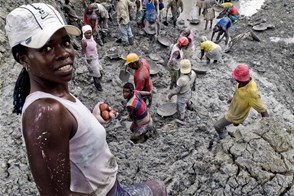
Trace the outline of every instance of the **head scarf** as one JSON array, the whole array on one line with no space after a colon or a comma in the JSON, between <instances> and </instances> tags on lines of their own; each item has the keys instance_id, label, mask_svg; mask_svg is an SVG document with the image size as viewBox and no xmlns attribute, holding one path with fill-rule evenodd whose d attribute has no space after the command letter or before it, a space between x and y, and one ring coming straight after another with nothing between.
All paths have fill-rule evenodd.
<instances>
[{"instance_id":1,"label":"head scarf","mask_svg":"<svg viewBox=\"0 0 294 196\"><path fill-rule=\"evenodd\" d=\"M201 42L207 41L208 40L206 36L201 36L200 41L201 39Z\"/></svg>"},{"instance_id":2,"label":"head scarf","mask_svg":"<svg viewBox=\"0 0 294 196\"><path fill-rule=\"evenodd\" d=\"M92 27L89 25L84 25L82 28L82 33L83 39L86 39L84 34L86 34L84 33L90 30L92 33ZM93 39L93 35L92 34L91 39Z\"/></svg>"}]
</instances>

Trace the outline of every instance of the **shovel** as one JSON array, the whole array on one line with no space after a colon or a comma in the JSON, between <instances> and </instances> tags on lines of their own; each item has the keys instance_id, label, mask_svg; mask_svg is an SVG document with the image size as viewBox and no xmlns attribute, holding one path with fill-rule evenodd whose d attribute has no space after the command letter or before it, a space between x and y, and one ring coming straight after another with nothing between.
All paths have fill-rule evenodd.
<instances>
[{"instance_id":1,"label":"shovel","mask_svg":"<svg viewBox=\"0 0 294 196\"><path fill-rule=\"evenodd\" d=\"M130 77L130 74L127 70L127 66L125 66L125 69L121 69L119 75L119 77L122 82L128 82Z\"/></svg>"}]
</instances>

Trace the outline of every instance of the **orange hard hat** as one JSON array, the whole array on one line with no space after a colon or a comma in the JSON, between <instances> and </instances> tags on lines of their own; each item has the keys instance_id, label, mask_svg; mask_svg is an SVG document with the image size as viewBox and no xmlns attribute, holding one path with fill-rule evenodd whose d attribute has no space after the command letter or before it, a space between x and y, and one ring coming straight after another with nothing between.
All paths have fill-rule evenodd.
<instances>
[{"instance_id":1,"label":"orange hard hat","mask_svg":"<svg viewBox=\"0 0 294 196\"><path fill-rule=\"evenodd\" d=\"M189 41L187 37L182 37L178 38L178 41L177 41L180 46L187 46L189 43Z\"/></svg>"},{"instance_id":2,"label":"orange hard hat","mask_svg":"<svg viewBox=\"0 0 294 196\"><path fill-rule=\"evenodd\" d=\"M239 64L232 73L232 77L236 80L241 82L245 82L250 80L250 78L249 67L247 65L243 64Z\"/></svg>"}]
</instances>

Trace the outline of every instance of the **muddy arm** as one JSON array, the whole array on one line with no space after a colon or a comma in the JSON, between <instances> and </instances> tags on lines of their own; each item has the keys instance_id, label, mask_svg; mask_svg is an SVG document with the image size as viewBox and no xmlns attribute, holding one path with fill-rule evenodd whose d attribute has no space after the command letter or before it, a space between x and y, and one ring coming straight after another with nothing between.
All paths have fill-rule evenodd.
<instances>
[{"instance_id":1,"label":"muddy arm","mask_svg":"<svg viewBox=\"0 0 294 196\"><path fill-rule=\"evenodd\" d=\"M143 96L147 96L151 95L151 92L147 91L139 91L139 93Z\"/></svg>"},{"instance_id":2,"label":"muddy arm","mask_svg":"<svg viewBox=\"0 0 294 196\"><path fill-rule=\"evenodd\" d=\"M137 7L137 13L139 11L141 4L140 0L136 0L135 2Z\"/></svg>"},{"instance_id":3,"label":"muddy arm","mask_svg":"<svg viewBox=\"0 0 294 196\"><path fill-rule=\"evenodd\" d=\"M215 34L215 32L214 31L212 33L211 40L212 42Z\"/></svg>"},{"instance_id":4,"label":"muddy arm","mask_svg":"<svg viewBox=\"0 0 294 196\"><path fill-rule=\"evenodd\" d=\"M40 99L31 104L27 109L23 115L23 133L26 145L30 167L36 184L41 196L60 195L87 195L87 194L72 192L70 188L71 177L70 172L70 157L69 140L75 135L77 128L77 122L75 119L64 106L60 103L52 99L47 98L45 99Z\"/></svg>"},{"instance_id":5,"label":"muddy arm","mask_svg":"<svg viewBox=\"0 0 294 196\"><path fill-rule=\"evenodd\" d=\"M131 106L127 106L127 110L129 114L129 118L132 120L135 119L135 108Z\"/></svg>"},{"instance_id":6,"label":"muddy arm","mask_svg":"<svg viewBox=\"0 0 294 196\"><path fill-rule=\"evenodd\" d=\"M201 51L201 55L200 59L201 61L203 57L205 52L203 48Z\"/></svg>"},{"instance_id":7,"label":"muddy arm","mask_svg":"<svg viewBox=\"0 0 294 196\"><path fill-rule=\"evenodd\" d=\"M172 96L177 95L180 91L182 87L178 86L172 91L170 92L172 93L169 93L168 97L170 100Z\"/></svg>"},{"instance_id":8,"label":"muddy arm","mask_svg":"<svg viewBox=\"0 0 294 196\"><path fill-rule=\"evenodd\" d=\"M87 44L85 40L82 40L81 44L82 52L81 50L83 57L85 55L86 51Z\"/></svg>"},{"instance_id":9,"label":"muddy arm","mask_svg":"<svg viewBox=\"0 0 294 196\"><path fill-rule=\"evenodd\" d=\"M180 0L180 4L181 12L185 11L183 9L184 5L183 7L183 2L184 1Z\"/></svg>"}]
</instances>

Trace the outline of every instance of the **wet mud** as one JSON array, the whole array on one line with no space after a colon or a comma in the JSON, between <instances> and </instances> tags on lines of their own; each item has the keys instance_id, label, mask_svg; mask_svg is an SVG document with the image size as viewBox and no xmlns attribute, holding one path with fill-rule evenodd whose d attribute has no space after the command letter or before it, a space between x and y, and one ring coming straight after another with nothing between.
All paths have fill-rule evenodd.
<instances>
[{"instance_id":1,"label":"wet mud","mask_svg":"<svg viewBox=\"0 0 294 196\"><path fill-rule=\"evenodd\" d=\"M201 66L207 69L205 73L197 74L197 85L192 99L196 111L187 111L187 117L183 122L177 121L177 115L163 117L157 114L157 108L162 104L167 102L167 95L169 91L169 75L163 63L168 53L168 48L159 43L151 36L143 35L134 27L135 42L133 46L123 47L113 41L119 38L116 24L111 25L112 34L106 38L107 42L103 47L99 47L100 60L103 65L105 73L102 80L103 92L98 92L95 88L91 77L81 59L80 51L77 51L75 76L70 85L73 94L79 98L91 111L98 101L106 101L114 108L119 109L120 116L106 126L108 143L118 162L119 168L118 178L124 186L149 179L159 179L165 182L170 195L294 195L293 179L294 165L293 150L294 142L294 88L292 84L294 77L294 51L293 42L283 41L293 39L294 27L291 22L293 13L294 0L284 0L277 2L270 0L266 0L258 12L249 17L242 17L240 22L233 26L230 33L233 37L250 30L250 24L263 20L276 27L263 31L255 32L261 39L260 43L249 38L241 39L229 52L223 54L223 62L215 64L197 61L197 56L199 52L199 36L204 35L210 36L210 30L204 31L203 20L197 25L193 26L196 39L196 51L194 57L195 66ZM0 159L0 195L38 195L27 161L25 148L22 140L20 123L21 117L11 113L13 87L21 67L13 60L4 31L5 19L6 14L18 3L0 0L1 5L0 12L0 43L1 104ZM124 109L122 91L123 82L119 78L119 72L123 65L123 59L111 59L106 56L106 51L113 47L119 47L126 53L135 52L151 61L151 57L160 70L152 77L154 87L153 94L153 104L150 110L158 133L141 144L134 144L130 139L131 132L127 129L130 123L120 118L128 113ZM235 82L231 77L231 73L238 63L247 63L251 69L251 75L259 87L261 96L265 103L271 117L263 120L258 113L252 110L246 120L239 127L229 126L228 130L229 134L226 139L220 141L216 140L216 133L213 128L213 123L224 115L229 106L225 103L233 94ZM168 37L172 42L176 40L181 30L187 27L186 23L173 30L171 22L169 26L162 25L162 34ZM134 78L130 75L129 82ZM225 48L223 41L220 45ZM176 101L174 96L172 102Z\"/></svg>"}]
</instances>

